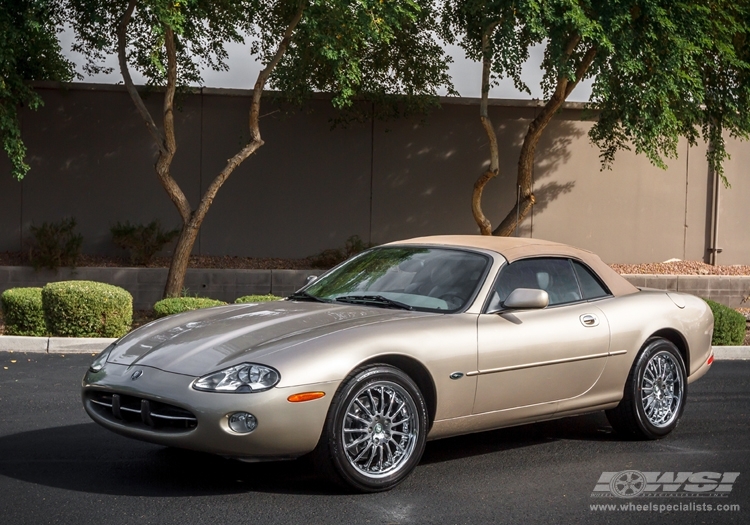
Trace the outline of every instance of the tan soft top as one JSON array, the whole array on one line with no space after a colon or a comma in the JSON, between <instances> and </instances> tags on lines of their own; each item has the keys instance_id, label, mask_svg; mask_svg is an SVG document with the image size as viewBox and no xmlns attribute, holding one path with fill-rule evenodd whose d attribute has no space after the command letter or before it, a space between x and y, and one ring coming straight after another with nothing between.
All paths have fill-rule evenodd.
<instances>
[{"instance_id":1,"label":"tan soft top","mask_svg":"<svg viewBox=\"0 0 750 525\"><path fill-rule=\"evenodd\" d=\"M560 256L570 257L581 261L594 270L615 296L625 295L637 292L637 288L632 285L613 270L596 255L591 252L560 243L540 239L526 238L473 235L447 235L422 237L404 240L388 244L418 244L475 248L493 251L503 256L510 263L517 260L531 257Z\"/></svg>"}]
</instances>

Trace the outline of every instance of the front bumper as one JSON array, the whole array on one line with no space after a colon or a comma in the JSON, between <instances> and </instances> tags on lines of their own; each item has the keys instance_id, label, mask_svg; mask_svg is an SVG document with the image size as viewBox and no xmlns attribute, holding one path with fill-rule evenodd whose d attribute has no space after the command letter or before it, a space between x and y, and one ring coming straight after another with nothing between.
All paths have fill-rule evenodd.
<instances>
[{"instance_id":1,"label":"front bumper","mask_svg":"<svg viewBox=\"0 0 750 525\"><path fill-rule=\"evenodd\" d=\"M340 382L327 382L294 387L274 388L264 392L232 394L196 391L191 386L196 377L171 373L150 367L138 366L133 367L108 363L99 373L87 372L82 381L82 397L85 410L94 421L108 429L125 436L162 445L195 450L247 460L264 460L298 457L313 450L319 441L330 403ZM192 413L197 421L193 428L159 428L133 418L120 419L112 411L93 401L93 393L115 394L178 407ZM258 422L257 428L249 434L237 434L228 427L228 417L235 412L248 412L254 415ZM326 396L312 401L293 403L286 400L291 394L321 390ZM142 372L136 380L132 378L137 369Z\"/></svg>"}]
</instances>

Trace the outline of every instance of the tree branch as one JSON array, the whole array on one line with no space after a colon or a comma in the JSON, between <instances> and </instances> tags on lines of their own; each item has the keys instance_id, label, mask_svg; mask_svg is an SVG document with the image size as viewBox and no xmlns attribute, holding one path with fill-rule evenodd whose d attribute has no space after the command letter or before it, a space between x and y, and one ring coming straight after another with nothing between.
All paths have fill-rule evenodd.
<instances>
[{"instance_id":1,"label":"tree branch","mask_svg":"<svg viewBox=\"0 0 750 525\"><path fill-rule=\"evenodd\" d=\"M574 81L566 86L565 99L566 99L583 78L591 65L596 55L597 51L596 47L592 47L587 50L577 68Z\"/></svg>"},{"instance_id":2,"label":"tree branch","mask_svg":"<svg viewBox=\"0 0 750 525\"><path fill-rule=\"evenodd\" d=\"M275 53L270 62L259 73L254 87L249 118L250 142L229 160L224 168L209 185L202 197L198 207L193 215L192 222L198 225L202 222L217 193L226 180L237 167L249 156L259 149L264 143L260 136L259 121L260 104L263 88L272 71L280 61L287 49L292 39L293 33L301 19L306 5L306 0L301 0L297 11L287 27Z\"/></svg>"},{"instance_id":3,"label":"tree branch","mask_svg":"<svg viewBox=\"0 0 750 525\"><path fill-rule=\"evenodd\" d=\"M117 27L118 51L118 59L121 72L125 86L138 111L143 119L149 132L162 153L166 152L164 141L164 137L156 125L151 114L146 107L132 80L127 63L126 49L127 45L127 27L130 22L138 0L130 0L127 8L120 20Z\"/></svg>"},{"instance_id":4,"label":"tree branch","mask_svg":"<svg viewBox=\"0 0 750 525\"><path fill-rule=\"evenodd\" d=\"M184 224L188 223L191 217L192 210L189 202L184 193L171 175L171 164L177 149L174 120L174 101L177 79L177 61L175 36L171 27L164 26L165 44L167 55L167 84L164 96L163 111L164 138L163 143L164 149L160 151L159 157L156 164L156 172L163 186L179 212Z\"/></svg>"},{"instance_id":5,"label":"tree branch","mask_svg":"<svg viewBox=\"0 0 750 525\"><path fill-rule=\"evenodd\" d=\"M249 125L252 140L261 141L259 126L259 118L260 104L262 93L268 78L273 70L280 61L287 49L291 41L293 33L301 19L306 5L306 0L301 0L297 11L286 30L282 39L279 44L275 54L263 70L259 72L254 88L249 118Z\"/></svg>"},{"instance_id":6,"label":"tree branch","mask_svg":"<svg viewBox=\"0 0 750 525\"><path fill-rule=\"evenodd\" d=\"M481 202L484 188L499 172L499 151L496 134L488 113L488 95L490 88L492 56L490 46L490 38L496 27L502 22L502 18L489 24L482 34L482 72L481 89L480 120L488 138L490 151L490 167L475 182L472 194L472 213L482 235L490 235L492 231L491 223L483 213Z\"/></svg>"},{"instance_id":7,"label":"tree branch","mask_svg":"<svg viewBox=\"0 0 750 525\"><path fill-rule=\"evenodd\" d=\"M571 84L568 77L564 75L559 76L555 91L536 118L529 125L519 156L517 182L521 189L521 199L492 233L496 235L505 236L511 235L517 226L517 222L522 221L531 210L535 202L535 198L532 191L532 177L536 146L547 126L564 102L568 95L581 79L593 60L595 53L595 48L590 48L578 68L575 81ZM565 63L569 60L581 40L581 36L577 34L570 37L566 45L564 53Z\"/></svg>"},{"instance_id":8,"label":"tree branch","mask_svg":"<svg viewBox=\"0 0 750 525\"><path fill-rule=\"evenodd\" d=\"M491 161L489 170L495 172L499 171L499 162L498 147L496 135L488 114L488 94L490 89L491 63L490 37L495 29L501 22L501 19L490 24L485 30L482 35L482 50L483 58L480 115L482 123L490 143Z\"/></svg>"}]
</instances>

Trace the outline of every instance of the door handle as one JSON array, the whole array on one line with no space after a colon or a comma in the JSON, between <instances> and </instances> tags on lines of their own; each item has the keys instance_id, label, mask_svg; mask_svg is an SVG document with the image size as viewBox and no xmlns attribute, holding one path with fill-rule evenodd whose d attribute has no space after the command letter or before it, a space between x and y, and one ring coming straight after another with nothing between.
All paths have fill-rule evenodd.
<instances>
[{"instance_id":1,"label":"door handle","mask_svg":"<svg viewBox=\"0 0 750 525\"><path fill-rule=\"evenodd\" d=\"M580 320L583 325L587 327L594 327L598 325L599 321L597 317L593 314L584 314L580 316Z\"/></svg>"}]
</instances>

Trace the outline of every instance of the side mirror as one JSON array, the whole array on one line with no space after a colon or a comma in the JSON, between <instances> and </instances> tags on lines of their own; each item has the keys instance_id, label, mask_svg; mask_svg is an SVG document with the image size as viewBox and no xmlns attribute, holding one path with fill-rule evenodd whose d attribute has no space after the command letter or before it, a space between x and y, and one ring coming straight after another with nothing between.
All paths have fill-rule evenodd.
<instances>
[{"instance_id":1,"label":"side mirror","mask_svg":"<svg viewBox=\"0 0 750 525\"><path fill-rule=\"evenodd\" d=\"M507 297L503 304L505 309L541 309L549 306L549 296L547 292L541 289L521 288L517 288Z\"/></svg>"}]
</instances>

